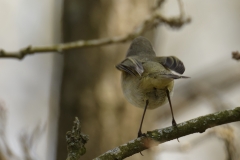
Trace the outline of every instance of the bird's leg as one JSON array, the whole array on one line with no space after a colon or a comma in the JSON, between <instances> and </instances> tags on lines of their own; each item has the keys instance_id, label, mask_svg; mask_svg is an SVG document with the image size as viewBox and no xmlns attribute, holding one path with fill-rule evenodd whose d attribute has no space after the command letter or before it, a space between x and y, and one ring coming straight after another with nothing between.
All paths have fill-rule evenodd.
<instances>
[{"instance_id":1,"label":"bird's leg","mask_svg":"<svg viewBox=\"0 0 240 160\"><path fill-rule=\"evenodd\" d=\"M144 135L146 134L143 134L141 130L144 118L146 111L146 110L148 106L149 101L147 100L146 99L146 104L144 110L141 121L138 133L138 137L140 137ZM142 156L144 155L140 152L140 153Z\"/></svg>"},{"instance_id":2,"label":"bird's leg","mask_svg":"<svg viewBox=\"0 0 240 160\"><path fill-rule=\"evenodd\" d=\"M174 118L174 116L171 102L169 90L167 88L166 92L167 96L170 106L172 117L172 126L176 126L177 124Z\"/></svg>"},{"instance_id":3,"label":"bird's leg","mask_svg":"<svg viewBox=\"0 0 240 160\"><path fill-rule=\"evenodd\" d=\"M174 116L171 102L169 90L167 88L166 91L167 96L170 106L172 117L172 126L177 127L177 123L176 122ZM177 137L178 143L179 141ZM178 129L179 128L177 128L177 129Z\"/></svg>"},{"instance_id":4,"label":"bird's leg","mask_svg":"<svg viewBox=\"0 0 240 160\"><path fill-rule=\"evenodd\" d=\"M144 118L146 111L146 110L148 106L149 101L147 100L146 99L146 103L142 117L139 130L138 133L138 137L141 137L143 135L145 135L141 133L143 132L141 131Z\"/></svg>"}]
</instances>

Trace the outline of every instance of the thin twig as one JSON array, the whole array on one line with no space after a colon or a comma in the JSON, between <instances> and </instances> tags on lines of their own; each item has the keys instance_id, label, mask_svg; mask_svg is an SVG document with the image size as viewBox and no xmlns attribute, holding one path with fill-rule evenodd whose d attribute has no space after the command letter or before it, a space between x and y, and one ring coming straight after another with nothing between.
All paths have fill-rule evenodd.
<instances>
[{"instance_id":1,"label":"thin twig","mask_svg":"<svg viewBox=\"0 0 240 160\"><path fill-rule=\"evenodd\" d=\"M36 160L38 159L36 154L35 153L35 145L39 142L43 135L46 130L47 123L46 125L46 123L42 125L39 123L30 133L24 132L22 134L21 133L19 138L20 142L20 145L23 153L24 159L25 160Z\"/></svg>"},{"instance_id":2,"label":"thin twig","mask_svg":"<svg viewBox=\"0 0 240 160\"><path fill-rule=\"evenodd\" d=\"M201 133L205 132L206 129L216 126L224 124L233 122L240 121L240 107L238 107L232 110L227 110L199 117L182 123L178 124L178 129L175 128L177 127L169 127L152 131L147 132L146 137L141 137L134 140L130 141L126 144L124 144L111 150L110 150L96 158L94 159L97 160L101 160L105 159L110 160L116 160L123 159L132 155L136 153L138 153L144 150L162 143L184 136L195 133Z\"/></svg>"},{"instance_id":3,"label":"thin twig","mask_svg":"<svg viewBox=\"0 0 240 160\"><path fill-rule=\"evenodd\" d=\"M237 153L237 150L234 144L235 139L236 141L234 134L234 128L229 125L224 126L226 127L220 127L217 129L215 129L215 133L214 133L218 138L224 142L226 153L226 160L235 160L237 156L236 157Z\"/></svg>"},{"instance_id":4,"label":"thin twig","mask_svg":"<svg viewBox=\"0 0 240 160\"><path fill-rule=\"evenodd\" d=\"M154 11L159 10L162 6L162 4L166 1L164 0L156 0L156 4L153 6L152 10Z\"/></svg>"},{"instance_id":5,"label":"thin twig","mask_svg":"<svg viewBox=\"0 0 240 160\"><path fill-rule=\"evenodd\" d=\"M178 0L179 10L180 11L179 15L182 19L185 15L183 3L181 0Z\"/></svg>"},{"instance_id":6,"label":"thin twig","mask_svg":"<svg viewBox=\"0 0 240 160\"><path fill-rule=\"evenodd\" d=\"M182 13L177 17L167 18L158 13L156 9L154 9L154 10L150 16L146 18L143 22L139 24L137 28L136 28L130 33L122 36L118 36L109 38L105 38L89 40L82 40L71 42L47 46L29 46L20 50L21 51L12 52L8 52L2 49L0 49L0 58L10 58L23 59L26 55L30 55L36 53L57 52L61 53L62 52L68 50L79 48L88 47L93 47L111 44L116 43L120 43L124 42L129 41L141 35L145 32L160 24L165 24L171 27L175 28L179 28L185 24L189 23L191 20L190 18L182 17ZM163 2L164 1L159 1L159 3L157 7L160 8L160 7ZM182 12L182 9L179 10Z\"/></svg>"}]
</instances>

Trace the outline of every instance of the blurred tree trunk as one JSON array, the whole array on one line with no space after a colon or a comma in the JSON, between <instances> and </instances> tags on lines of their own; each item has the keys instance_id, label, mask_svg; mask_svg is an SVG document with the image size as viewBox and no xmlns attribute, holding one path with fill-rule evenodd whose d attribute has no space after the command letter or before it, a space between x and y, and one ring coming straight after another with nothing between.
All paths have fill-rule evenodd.
<instances>
[{"instance_id":1,"label":"blurred tree trunk","mask_svg":"<svg viewBox=\"0 0 240 160\"><path fill-rule=\"evenodd\" d=\"M134 138L136 138L140 120L143 110L127 105L129 105L124 98L120 86L120 72L117 71L114 66L121 61L124 57L129 44L119 45L115 45L92 48L79 49L68 51L64 54L64 67L61 93L59 125L58 134L57 159L62 160L66 159L67 153L65 135L68 130L70 130L75 116L79 117L82 124L82 131L90 136L90 140L86 146L87 152L82 159L91 159L114 147ZM147 16L152 2L147 0L124 0L120 1L96 0L67 0L64 2L63 15L63 41L66 42L82 39L95 39L101 37L107 37L120 35L128 33ZM141 155L137 155L130 159L138 158Z\"/></svg>"}]
</instances>

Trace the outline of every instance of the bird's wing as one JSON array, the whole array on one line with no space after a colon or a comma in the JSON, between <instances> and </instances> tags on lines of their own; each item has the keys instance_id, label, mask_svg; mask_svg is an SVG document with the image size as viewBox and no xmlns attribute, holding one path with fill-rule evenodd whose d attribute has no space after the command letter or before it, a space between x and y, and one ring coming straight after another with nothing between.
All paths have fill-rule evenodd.
<instances>
[{"instance_id":1,"label":"bird's wing","mask_svg":"<svg viewBox=\"0 0 240 160\"><path fill-rule=\"evenodd\" d=\"M126 72L132 75L137 76L137 75L141 76L144 71L142 63L135 58L133 57L128 57L124 60L120 63L121 64L116 65L116 67L118 70Z\"/></svg>"},{"instance_id":2,"label":"bird's wing","mask_svg":"<svg viewBox=\"0 0 240 160\"><path fill-rule=\"evenodd\" d=\"M159 74L161 73L156 73L155 75L153 74L148 76L151 77L158 78L156 77L171 79L175 79L186 78L190 78L186 76L181 76L171 73L162 74L164 73Z\"/></svg>"},{"instance_id":3,"label":"bird's wing","mask_svg":"<svg viewBox=\"0 0 240 160\"><path fill-rule=\"evenodd\" d=\"M185 68L183 62L181 60L174 56L170 56L168 57L156 57L155 56L154 61L156 61L163 65L164 67L169 68L169 69L174 71L180 74L183 74L185 70Z\"/></svg>"}]
</instances>

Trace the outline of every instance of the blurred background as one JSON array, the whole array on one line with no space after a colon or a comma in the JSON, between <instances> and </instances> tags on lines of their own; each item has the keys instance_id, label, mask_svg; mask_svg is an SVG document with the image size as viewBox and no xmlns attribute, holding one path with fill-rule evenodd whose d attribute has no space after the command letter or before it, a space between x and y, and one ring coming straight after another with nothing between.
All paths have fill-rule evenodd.
<instances>
[{"instance_id":1,"label":"blurred background","mask_svg":"<svg viewBox=\"0 0 240 160\"><path fill-rule=\"evenodd\" d=\"M40 53L27 56L22 60L0 58L0 159L28 159L65 160L67 155L65 136L66 132L71 129L74 117L78 116L81 121L83 133L90 135L90 139L86 146L88 151L81 159L91 159L114 147L136 138L139 125L143 110L135 107L128 103L122 93L120 83L120 72L115 69L115 65L123 60L130 42L99 47L79 49L64 52L64 54L50 53ZM172 29L164 24L143 34L152 42L158 56L174 55L183 61L186 68L184 75L192 78L176 81L174 94L172 100L175 118L178 123L200 116L218 111L237 107L240 103L240 73L239 69L240 63L231 58L231 51L240 51L240 1L236 0L229 1L221 0L205 0L197 1L183 0L184 13L192 19L191 23L186 25L179 29ZM0 0L0 48L9 51L16 51L29 45L36 46L41 46L73 41L81 39L93 39L125 35L129 33L145 19L149 16L152 7L156 2L152 0L68 0L63 1L55 0L17 0ZM144 158L139 154L134 155L128 160L141 159L159 159L210 160L214 159L225 160L238 160L240 156L240 122L219 126L200 134L195 134L180 138L180 143L175 140L163 144L143 152ZM169 105L167 104L157 109L147 111L143 127L143 131L151 130L172 125ZM161 13L167 17L179 16L179 6L177 0L169 0L162 5Z\"/></svg>"}]
</instances>

